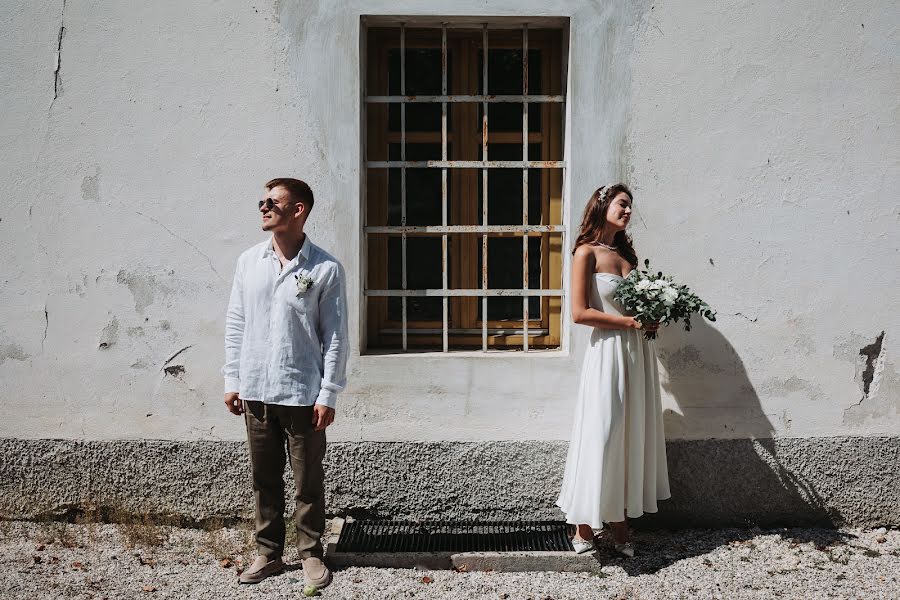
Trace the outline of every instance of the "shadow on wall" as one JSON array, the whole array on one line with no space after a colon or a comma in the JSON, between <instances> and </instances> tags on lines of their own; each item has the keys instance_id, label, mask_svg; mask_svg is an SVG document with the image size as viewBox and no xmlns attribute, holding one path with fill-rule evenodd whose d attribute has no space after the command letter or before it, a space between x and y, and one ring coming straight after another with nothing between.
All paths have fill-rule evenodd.
<instances>
[{"instance_id":1,"label":"shadow on wall","mask_svg":"<svg viewBox=\"0 0 900 600\"><path fill-rule=\"evenodd\" d=\"M685 526L718 523L722 525L837 525L841 517L830 509L811 483L786 465L792 457L782 456L772 423L764 411L740 357L725 337L706 321L699 318L692 320L692 332L686 332L678 325L669 328L657 343L657 352L665 371L661 378L663 388L673 396L681 414L669 409L664 413L672 499L661 504L661 513L649 516L648 524Z\"/></svg>"}]
</instances>

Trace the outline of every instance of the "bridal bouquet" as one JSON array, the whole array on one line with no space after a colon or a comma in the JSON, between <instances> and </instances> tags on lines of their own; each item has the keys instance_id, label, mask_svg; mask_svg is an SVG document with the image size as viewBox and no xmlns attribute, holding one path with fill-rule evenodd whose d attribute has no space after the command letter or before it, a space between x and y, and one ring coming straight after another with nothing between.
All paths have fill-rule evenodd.
<instances>
[{"instance_id":1,"label":"bridal bouquet","mask_svg":"<svg viewBox=\"0 0 900 600\"><path fill-rule=\"evenodd\" d=\"M694 313L698 313L710 321L715 321L715 311L686 286L674 283L671 276L664 276L661 271L655 274L649 272L649 260L645 260L645 269L634 269L617 288L614 297L642 324L658 323L662 325L683 320L686 332L691 329L690 319ZM647 340L656 339L656 332L646 331L644 335Z\"/></svg>"}]
</instances>

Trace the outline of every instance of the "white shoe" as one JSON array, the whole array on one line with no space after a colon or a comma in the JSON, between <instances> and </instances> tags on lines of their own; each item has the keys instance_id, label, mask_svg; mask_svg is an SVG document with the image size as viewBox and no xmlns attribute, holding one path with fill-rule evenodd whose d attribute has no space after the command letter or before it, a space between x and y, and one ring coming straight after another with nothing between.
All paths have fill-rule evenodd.
<instances>
[{"instance_id":1,"label":"white shoe","mask_svg":"<svg viewBox=\"0 0 900 600\"><path fill-rule=\"evenodd\" d=\"M634 557L635 552L633 546L631 542L627 542L623 543L614 543L614 550L620 554L626 557L630 558Z\"/></svg>"},{"instance_id":2,"label":"white shoe","mask_svg":"<svg viewBox=\"0 0 900 600\"><path fill-rule=\"evenodd\" d=\"M584 540L574 536L571 542L574 550L576 554L582 554L594 550L594 544L593 540Z\"/></svg>"},{"instance_id":3,"label":"white shoe","mask_svg":"<svg viewBox=\"0 0 900 600\"><path fill-rule=\"evenodd\" d=\"M240 572L239 579L240 584L255 584L272 575L278 574L284 571L285 566L280 556L271 560L265 556L259 555L246 571Z\"/></svg>"}]
</instances>

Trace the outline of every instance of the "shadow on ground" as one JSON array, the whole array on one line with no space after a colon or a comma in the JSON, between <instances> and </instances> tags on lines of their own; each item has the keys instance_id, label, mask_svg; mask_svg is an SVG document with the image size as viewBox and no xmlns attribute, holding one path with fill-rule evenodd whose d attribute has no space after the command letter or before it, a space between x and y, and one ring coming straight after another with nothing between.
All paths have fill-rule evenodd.
<instances>
[{"instance_id":1,"label":"shadow on ground","mask_svg":"<svg viewBox=\"0 0 900 600\"><path fill-rule=\"evenodd\" d=\"M771 530L729 528L722 530L644 531L637 531L633 538L637 554L632 558L624 558L613 549L612 539L607 530L597 540L597 549L592 556L603 566L619 566L630 576L653 574L683 560L707 554L724 545L745 545L755 549L753 539L762 534L775 534L794 544L813 543L817 549L827 552L831 548L850 543L856 536L848 532L825 528L803 529L796 528Z\"/></svg>"}]
</instances>

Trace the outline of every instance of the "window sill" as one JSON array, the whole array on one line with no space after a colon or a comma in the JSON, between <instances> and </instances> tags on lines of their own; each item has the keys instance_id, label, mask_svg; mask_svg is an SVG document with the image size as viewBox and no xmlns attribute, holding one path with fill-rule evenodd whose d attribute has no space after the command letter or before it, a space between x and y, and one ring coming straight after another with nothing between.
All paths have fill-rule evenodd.
<instances>
[{"instance_id":1,"label":"window sill","mask_svg":"<svg viewBox=\"0 0 900 600\"><path fill-rule=\"evenodd\" d=\"M372 359L381 359L390 360L408 358L412 356L416 357L457 359L466 358L498 359L507 358L518 360L533 358L549 359L569 357L570 353L561 347L552 349L530 349L526 352L519 350L489 350L485 352L481 350L451 350L447 352L431 349L410 349L406 351L371 349L361 352L360 356L361 360Z\"/></svg>"}]
</instances>

